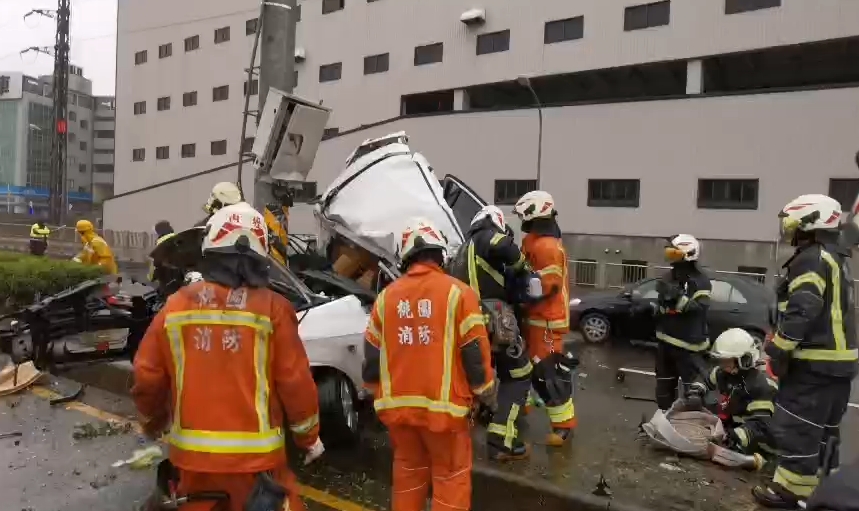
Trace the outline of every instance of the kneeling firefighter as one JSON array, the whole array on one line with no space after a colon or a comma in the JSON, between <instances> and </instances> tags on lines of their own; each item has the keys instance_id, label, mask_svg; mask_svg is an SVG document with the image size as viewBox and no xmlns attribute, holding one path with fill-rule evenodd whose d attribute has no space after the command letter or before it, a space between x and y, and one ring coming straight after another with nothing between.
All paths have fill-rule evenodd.
<instances>
[{"instance_id":1,"label":"kneeling firefighter","mask_svg":"<svg viewBox=\"0 0 859 511\"><path fill-rule=\"evenodd\" d=\"M298 335L296 314L288 299L268 289L267 232L261 215L245 202L219 209L209 220L202 246L201 272L205 280L188 285L170 296L147 330L134 361L134 385L132 393L145 435L155 440L173 421L165 440L170 444L169 460L178 470L178 491L183 497L208 492L225 492L230 501L220 509L232 511L265 511L282 508L287 501L291 510L305 510L297 489L295 476L287 467L284 430L287 426L299 448L308 449L305 464L319 457L325 451L318 436L319 418L317 391L304 347ZM212 510L212 501L188 503L182 510Z\"/></svg>"},{"instance_id":2,"label":"kneeling firefighter","mask_svg":"<svg viewBox=\"0 0 859 511\"><path fill-rule=\"evenodd\" d=\"M526 284L531 269L512 236L507 234L507 227L503 213L498 207L490 205L481 209L472 220L466 241L461 247L451 266L451 274L469 285L476 293L488 320L488 331L494 363L499 382L497 411L493 415L488 428L487 438L490 458L500 461L525 458L529 453L528 447L519 439L516 421L525 406L531 386L532 365L522 343L514 310L510 297L524 294L519 289L509 293L509 283Z\"/></svg>"},{"instance_id":3,"label":"kneeling firefighter","mask_svg":"<svg viewBox=\"0 0 859 511\"><path fill-rule=\"evenodd\" d=\"M79 220L76 224L76 231L80 237L83 246L81 250L72 260L83 264L100 266L108 275L115 275L119 273L117 264L112 251L104 239L97 234L93 225L89 220Z\"/></svg>"},{"instance_id":4,"label":"kneeling firefighter","mask_svg":"<svg viewBox=\"0 0 859 511\"><path fill-rule=\"evenodd\" d=\"M838 245L842 211L839 201L824 195L813 194L800 196L786 205L780 213L782 236L797 248L794 254L785 264L786 275L777 289L780 313L774 337L765 347L773 374L780 379L772 430L779 457L773 481L752 490L756 500L767 508L798 509L818 485L820 474L839 467L838 442L841 422L848 406L852 380L856 377L858 360L853 293L848 261L849 251Z\"/></svg>"},{"instance_id":5,"label":"kneeling firefighter","mask_svg":"<svg viewBox=\"0 0 859 511\"><path fill-rule=\"evenodd\" d=\"M718 361L718 365L711 370L708 376L690 385L687 391L687 400L702 402L706 390L715 390L720 394L721 400L716 411L725 426L728 438L727 448L745 454L758 454L768 456L774 453L769 428L774 409L773 403L778 387L776 382L769 378L765 372L760 369L760 348L752 337L746 330L739 328L732 328L725 331L717 337L710 352L710 356Z\"/></svg>"},{"instance_id":6,"label":"kneeling firefighter","mask_svg":"<svg viewBox=\"0 0 859 511\"><path fill-rule=\"evenodd\" d=\"M432 487L432 511L471 510L471 471L473 458L469 416L475 399L494 409L496 392L488 338L477 296L467 285L443 271L447 241L443 233L427 220L416 219L410 222L400 239L398 252L404 274L384 288L375 300L365 335L363 379L375 395L374 406L380 420L388 429L393 451L392 509L398 511L424 511Z\"/></svg>"},{"instance_id":7,"label":"kneeling firefighter","mask_svg":"<svg viewBox=\"0 0 859 511\"><path fill-rule=\"evenodd\" d=\"M522 222L521 229L525 234L522 249L528 264L539 274L544 295L525 307L523 322L523 333L529 356L534 366L532 382L539 396L545 403L553 431L546 437L546 445L561 446L577 424L572 396L572 381L573 371L577 362L571 353L565 353L562 336L569 332L569 280L566 255L563 245L561 232L556 220L557 214L552 196L544 191L532 191L520 198L514 207L514 212Z\"/></svg>"}]
</instances>

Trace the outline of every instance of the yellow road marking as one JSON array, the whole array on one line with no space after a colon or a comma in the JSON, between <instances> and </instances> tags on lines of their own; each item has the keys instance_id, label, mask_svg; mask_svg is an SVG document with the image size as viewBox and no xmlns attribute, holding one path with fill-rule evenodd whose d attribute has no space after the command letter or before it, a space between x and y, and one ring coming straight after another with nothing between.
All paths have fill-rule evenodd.
<instances>
[{"instance_id":1,"label":"yellow road marking","mask_svg":"<svg viewBox=\"0 0 859 511\"><path fill-rule=\"evenodd\" d=\"M350 501L341 498L324 491L302 484L298 484L299 492L305 498L338 511L373 511L369 509ZM76 411L103 421L124 422L131 423L135 431L139 433L142 431L137 421L108 412L77 401L72 401L63 405L65 409ZM29 389L35 395L44 399L50 400L63 397L53 391L41 386L34 386Z\"/></svg>"}]
</instances>

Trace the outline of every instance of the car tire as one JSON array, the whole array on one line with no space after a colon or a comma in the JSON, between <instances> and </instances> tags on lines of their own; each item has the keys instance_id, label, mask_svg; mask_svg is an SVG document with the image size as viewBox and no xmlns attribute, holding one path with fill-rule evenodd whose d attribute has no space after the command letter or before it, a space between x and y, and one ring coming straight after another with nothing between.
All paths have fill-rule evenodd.
<instances>
[{"instance_id":1,"label":"car tire","mask_svg":"<svg viewBox=\"0 0 859 511\"><path fill-rule=\"evenodd\" d=\"M348 378L337 370L323 370L316 377L320 409L320 437L325 446L336 447L349 447L357 444L360 438L360 430L357 393Z\"/></svg>"},{"instance_id":2,"label":"car tire","mask_svg":"<svg viewBox=\"0 0 859 511\"><path fill-rule=\"evenodd\" d=\"M597 313L586 313L580 321L580 330L585 341L591 343L597 344L606 342L609 338L611 331L611 325L609 320L605 315Z\"/></svg>"}]
</instances>

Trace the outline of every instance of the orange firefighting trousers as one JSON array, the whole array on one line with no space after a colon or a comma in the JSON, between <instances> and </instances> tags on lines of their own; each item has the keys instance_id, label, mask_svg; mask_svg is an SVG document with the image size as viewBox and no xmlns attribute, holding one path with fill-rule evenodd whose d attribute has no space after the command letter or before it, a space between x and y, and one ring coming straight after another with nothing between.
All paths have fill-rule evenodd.
<instances>
[{"instance_id":1,"label":"orange firefighting trousers","mask_svg":"<svg viewBox=\"0 0 859 511\"><path fill-rule=\"evenodd\" d=\"M217 491L229 493L230 499L229 504L221 504L213 502L198 502L190 503L180 507L180 511L244 511L244 505L254 485L256 475L245 473L241 474L203 473L180 470L180 480L178 490L179 496L205 491ZM287 502L284 506L284 511L307 511L298 491L295 475L287 468L273 470L273 478L286 488L289 496Z\"/></svg>"},{"instance_id":2,"label":"orange firefighting trousers","mask_svg":"<svg viewBox=\"0 0 859 511\"><path fill-rule=\"evenodd\" d=\"M468 430L439 433L435 433L423 428L408 426L391 426L389 430L389 436L394 450L392 511L421 511L425 509L431 486L432 490L432 500L431 511L469 510L471 502L472 441Z\"/></svg>"}]
</instances>

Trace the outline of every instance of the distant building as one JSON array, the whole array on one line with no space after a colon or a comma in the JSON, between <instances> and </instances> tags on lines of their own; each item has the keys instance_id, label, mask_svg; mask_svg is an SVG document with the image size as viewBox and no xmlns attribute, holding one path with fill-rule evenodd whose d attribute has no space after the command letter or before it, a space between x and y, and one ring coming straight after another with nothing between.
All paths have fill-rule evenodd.
<instances>
[{"instance_id":1,"label":"distant building","mask_svg":"<svg viewBox=\"0 0 859 511\"><path fill-rule=\"evenodd\" d=\"M31 202L37 214L44 212L47 207L50 185L51 161L51 138L53 130L52 76L31 77L18 72L0 72L0 138L0 211L26 213ZM70 65L68 107L68 131L66 165L66 182L69 203L73 209L85 210L113 195L113 165L115 118L113 97L93 97L92 82L83 76L83 69Z\"/></svg>"}]
</instances>

